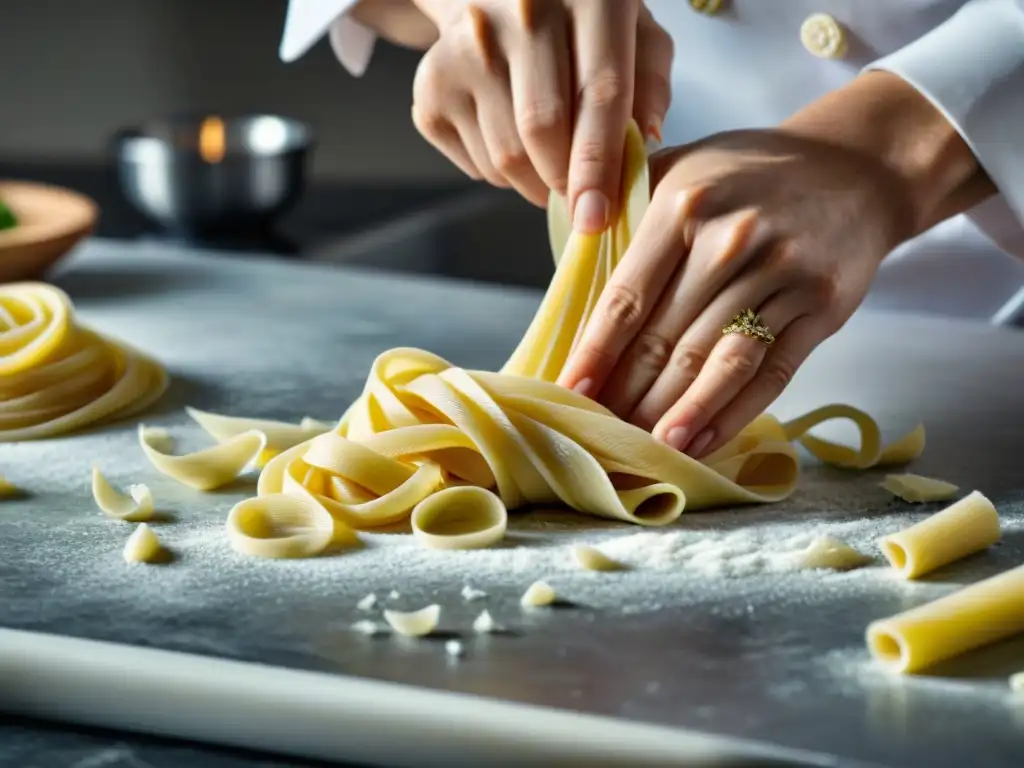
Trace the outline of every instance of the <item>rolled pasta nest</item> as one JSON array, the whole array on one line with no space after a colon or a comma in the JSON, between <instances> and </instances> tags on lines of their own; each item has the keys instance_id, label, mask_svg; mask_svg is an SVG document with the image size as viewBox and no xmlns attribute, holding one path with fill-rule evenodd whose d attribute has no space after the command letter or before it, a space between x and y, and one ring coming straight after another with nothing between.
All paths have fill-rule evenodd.
<instances>
[{"instance_id":1,"label":"rolled pasta nest","mask_svg":"<svg viewBox=\"0 0 1024 768\"><path fill-rule=\"evenodd\" d=\"M55 287L40 283L15 283L0 286L0 443L58 436L95 423L110 421L140 412L158 399L167 388L168 376L159 363L125 344L108 338L78 324L71 301L66 294Z\"/></svg>"},{"instance_id":2,"label":"rolled pasta nest","mask_svg":"<svg viewBox=\"0 0 1024 768\"><path fill-rule=\"evenodd\" d=\"M276 453L264 466L258 481L258 498L245 509L280 504L287 497L352 529L369 529L413 519L414 532L426 546L454 548L492 544L505 529L505 511L531 504L561 503L582 513L648 526L667 525L689 509L780 500L793 492L800 472L796 441L824 462L855 468L906 462L924 449L924 432L920 426L886 449L877 424L867 414L846 405L827 405L786 423L766 413L745 428L740 435L700 462L675 450L586 397L553 384L610 274L623 254L650 199L646 153L637 126L631 125L627 142L622 211L616 224L602 236L571 235L564 202L555 197L549 209L549 229L559 266L541 306L515 353L500 373L462 369L427 351L409 348L392 349L377 357L362 393L335 427ZM858 449L832 443L808 434L820 422L838 418L853 420L862 438Z\"/></svg>"}]
</instances>

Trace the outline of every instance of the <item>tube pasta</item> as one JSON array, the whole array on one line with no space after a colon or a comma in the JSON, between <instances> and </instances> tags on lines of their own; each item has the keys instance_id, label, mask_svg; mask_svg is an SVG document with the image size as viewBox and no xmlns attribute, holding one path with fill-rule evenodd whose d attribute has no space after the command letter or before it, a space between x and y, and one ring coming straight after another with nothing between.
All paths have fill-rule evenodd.
<instances>
[{"instance_id":1,"label":"tube pasta","mask_svg":"<svg viewBox=\"0 0 1024 768\"><path fill-rule=\"evenodd\" d=\"M278 453L263 466L258 485L259 496L281 494L317 502L336 518L359 530L408 520L416 506L445 489L470 486L493 493L507 511L529 504L561 503L580 512L646 526L671 524L687 509L778 501L790 495L798 481L798 442L824 462L858 468L905 462L917 456L924 448L924 431L920 426L890 446L883 445L878 425L865 413L846 405L827 405L785 423L766 413L751 422L739 435L700 462L673 449L591 400L554 384L605 285L632 238L650 199L646 151L638 127L631 123L627 137L621 211L616 222L600 237L572 233L565 204L553 195L549 209L549 228L558 268L539 309L516 350L499 373L461 369L428 352L405 347L384 352L374 362L362 393L331 430ZM809 434L818 424L833 419L850 419L861 432L859 448L835 444ZM461 494L480 506L474 514L492 520L497 503L486 493ZM429 501L421 515L438 509Z\"/></svg>"},{"instance_id":2,"label":"tube pasta","mask_svg":"<svg viewBox=\"0 0 1024 768\"><path fill-rule=\"evenodd\" d=\"M537 581L530 585L522 596L520 600L521 605L525 607L540 607L550 605L556 601L557 597L555 590L548 584L543 581Z\"/></svg>"},{"instance_id":3,"label":"tube pasta","mask_svg":"<svg viewBox=\"0 0 1024 768\"><path fill-rule=\"evenodd\" d=\"M442 549L468 549L485 548L498 542L504 537L507 524L507 512L500 499L488 490L472 486L449 487L424 499L417 504L411 515L411 523L413 534L420 543L429 548Z\"/></svg>"},{"instance_id":4,"label":"tube pasta","mask_svg":"<svg viewBox=\"0 0 1024 768\"><path fill-rule=\"evenodd\" d=\"M575 545L572 549L573 556L577 563L585 570L598 571L606 572L624 570L627 566L611 558L596 548L584 545Z\"/></svg>"},{"instance_id":5,"label":"tube pasta","mask_svg":"<svg viewBox=\"0 0 1024 768\"><path fill-rule=\"evenodd\" d=\"M136 484L128 487L128 495L122 494L112 487L102 474L98 467L93 467L91 489L95 503L104 514L111 518L131 522L142 522L150 519L154 513L154 502L150 489L145 484Z\"/></svg>"},{"instance_id":6,"label":"tube pasta","mask_svg":"<svg viewBox=\"0 0 1024 768\"><path fill-rule=\"evenodd\" d=\"M384 618L394 631L401 635L409 637L418 637L428 635L436 629L440 618L441 610L440 605L434 604L417 611L409 612L402 612L390 610L383 610Z\"/></svg>"},{"instance_id":7,"label":"tube pasta","mask_svg":"<svg viewBox=\"0 0 1024 768\"><path fill-rule=\"evenodd\" d=\"M226 416L186 407L186 413L219 443L225 443L241 434L255 430L262 432L266 437L266 444L257 461L257 465L261 467L271 458L279 453L320 434L330 430L331 426L307 417L297 424L273 420Z\"/></svg>"},{"instance_id":8,"label":"tube pasta","mask_svg":"<svg viewBox=\"0 0 1024 768\"><path fill-rule=\"evenodd\" d=\"M123 557L127 563L136 563L153 562L163 550L162 545L156 533L145 523L140 523L129 537L123 551Z\"/></svg>"},{"instance_id":9,"label":"tube pasta","mask_svg":"<svg viewBox=\"0 0 1024 768\"><path fill-rule=\"evenodd\" d=\"M990 501L977 490L959 501L909 528L881 539L879 545L887 560L904 578L913 579L986 548L1000 539L1001 534L998 513Z\"/></svg>"},{"instance_id":10,"label":"tube pasta","mask_svg":"<svg viewBox=\"0 0 1024 768\"><path fill-rule=\"evenodd\" d=\"M955 497L958 491L958 486L944 481L913 474L889 474L880 485L894 495L907 502L918 503L934 502L950 500Z\"/></svg>"},{"instance_id":11,"label":"tube pasta","mask_svg":"<svg viewBox=\"0 0 1024 768\"><path fill-rule=\"evenodd\" d=\"M0 286L0 442L14 442L62 435L95 423L107 422L140 412L159 399L168 386L168 375L159 363L125 344L105 337L78 324L71 301L65 293L44 283L13 283Z\"/></svg>"},{"instance_id":12,"label":"tube pasta","mask_svg":"<svg viewBox=\"0 0 1024 768\"><path fill-rule=\"evenodd\" d=\"M352 531L340 521L334 518L312 498L274 494L244 500L235 505L229 513L226 524L229 541L233 549L242 554L267 558L303 558L320 554L333 544L353 545L358 541Z\"/></svg>"},{"instance_id":13,"label":"tube pasta","mask_svg":"<svg viewBox=\"0 0 1024 768\"><path fill-rule=\"evenodd\" d=\"M138 430L138 436L143 452L157 470L181 483L202 491L213 490L234 480L251 464L257 460L266 445L266 437L262 431L252 430L238 434L222 443L193 453L177 456L162 452L159 445L167 439L166 430L155 430L140 423Z\"/></svg>"},{"instance_id":14,"label":"tube pasta","mask_svg":"<svg viewBox=\"0 0 1024 768\"><path fill-rule=\"evenodd\" d=\"M874 658L898 672L913 673L968 651L1024 631L1024 567L1019 567L959 590L942 598L893 617L873 622L868 627L866 637L868 649Z\"/></svg>"}]
</instances>

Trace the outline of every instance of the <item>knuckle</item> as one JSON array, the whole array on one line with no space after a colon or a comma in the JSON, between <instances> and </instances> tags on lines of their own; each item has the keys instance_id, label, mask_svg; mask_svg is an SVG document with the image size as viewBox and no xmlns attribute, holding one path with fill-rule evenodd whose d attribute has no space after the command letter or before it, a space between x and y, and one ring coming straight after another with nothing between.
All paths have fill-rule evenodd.
<instances>
[{"instance_id":1,"label":"knuckle","mask_svg":"<svg viewBox=\"0 0 1024 768\"><path fill-rule=\"evenodd\" d=\"M447 120L441 113L428 108L418 106L414 111L413 116L414 125L420 134L430 141L436 143L444 137L448 130Z\"/></svg>"},{"instance_id":2,"label":"knuckle","mask_svg":"<svg viewBox=\"0 0 1024 768\"><path fill-rule=\"evenodd\" d=\"M626 286L613 286L608 289L603 308L603 314L605 319L613 328L628 329L635 327L641 320L643 316L643 300L639 292Z\"/></svg>"},{"instance_id":3,"label":"knuckle","mask_svg":"<svg viewBox=\"0 0 1024 768\"><path fill-rule=\"evenodd\" d=\"M695 380L703 368L707 361L707 355L694 348L680 345L674 351L671 359L671 363L674 369L679 372L686 381L691 381Z\"/></svg>"},{"instance_id":4,"label":"knuckle","mask_svg":"<svg viewBox=\"0 0 1024 768\"><path fill-rule=\"evenodd\" d=\"M444 77L438 58L432 51L428 51L423 57L416 69L413 80L413 100L415 104L423 105L428 107L436 102L441 91L441 87Z\"/></svg>"},{"instance_id":5,"label":"knuckle","mask_svg":"<svg viewBox=\"0 0 1024 768\"><path fill-rule=\"evenodd\" d=\"M540 99L529 102L521 108L517 117L517 125L522 136L526 139L544 139L568 125L568 111L566 105L559 99L544 100Z\"/></svg>"},{"instance_id":6,"label":"knuckle","mask_svg":"<svg viewBox=\"0 0 1024 768\"><path fill-rule=\"evenodd\" d=\"M622 103L628 95L628 88L626 78L619 72L613 69L605 69L595 73L582 84L581 92L582 102L589 106L600 108L610 108Z\"/></svg>"},{"instance_id":7,"label":"knuckle","mask_svg":"<svg viewBox=\"0 0 1024 768\"><path fill-rule=\"evenodd\" d=\"M723 371L729 378L744 379L752 378L758 367L759 362L741 349L729 349L721 354L718 363Z\"/></svg>"},{"instance_id":8,"label":"knuckle","mask_svg":"<svg viewBox=\"0 0 1024 768\"><path fill-rule=\"evenodd\" d=\"M782 392L789 384L795 376L796 368L789 360L781 356L767 360L760 374L769 392L776 395Z\"/></svg>"},{"instance_id":9,"label":"knuckle","mask_svg":"<svg viewBox=\"0 0 1024 768\"><path fill-rule=\"evenodd\" d=\"M517 175L531 167L532 167L530 160L525 150L522 146L501 148L495 152L493 156L492 161L497 171L506 176L512 176Z\"/></svg>"},{"instance_id":10,"label":"knuckle","mask_svg":"<svg viewBox=\"0 0 1024 768\"><path fill-rule=\"evenodd\" d=\"M839 276L833 271L822 271L808 276L806 289L813 306L817 308L831 307L838 301L840 294L840 285Z\"/></svg>"},{"instance_id":11,"label":"knuckle","mask_svg":"<svg viewBox=\"0 0 1024 768\"><path fill-rule=\"evenodd\" d=\"M645 367L661 370L665 368L672 354L672 345L656 333L645 332L638 335L634 342L633 356L636 363Z\"/></svg>"}]
</instances>

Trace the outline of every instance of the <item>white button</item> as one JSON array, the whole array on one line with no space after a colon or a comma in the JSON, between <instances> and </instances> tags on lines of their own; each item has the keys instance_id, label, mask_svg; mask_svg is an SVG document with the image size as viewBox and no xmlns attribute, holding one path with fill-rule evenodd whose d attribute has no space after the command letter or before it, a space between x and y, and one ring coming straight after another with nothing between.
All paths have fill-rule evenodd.
<instances>
[{"instance_id":1,"label":"white button","mask_svg":"<svg viewBox=\"0 0 1024 768\"><path fill-rule=\"evenodd\" d=\"M719 11L722 5L722 0L689 0L689 3L692 9L701 13L709 15L713 15Z\"/></svg>"},{"instance_id":2,"label":"white button","mask_svg":"<svg viewBox=\"0 0 1024 768\"><path fill-rule=\"evenodd\" d=\"M842 27L830 14L818 13L810 16L803 22L800 31L801 41L806 49L815 56L826 59L841 59L847 51L847 37Z\"/></svg>"}]
</instances>

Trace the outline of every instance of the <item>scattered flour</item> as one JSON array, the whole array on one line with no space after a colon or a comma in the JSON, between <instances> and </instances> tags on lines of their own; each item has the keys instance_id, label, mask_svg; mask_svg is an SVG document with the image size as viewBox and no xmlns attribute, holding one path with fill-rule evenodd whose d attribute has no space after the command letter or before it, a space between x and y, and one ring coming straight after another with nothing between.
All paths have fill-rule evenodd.
<instances>
[{"instance_id":1,"label":"scattered flour","mask_svg":"<svg viewBox=\"0 0 1024 768\"><path fill-rule=\"evenodd\" d=\"M479 600L487 597L487 593L482 590L476 589L467 584L463 588L461 594L464 600L471 601Z\"/></svg>"}]
</instances>

